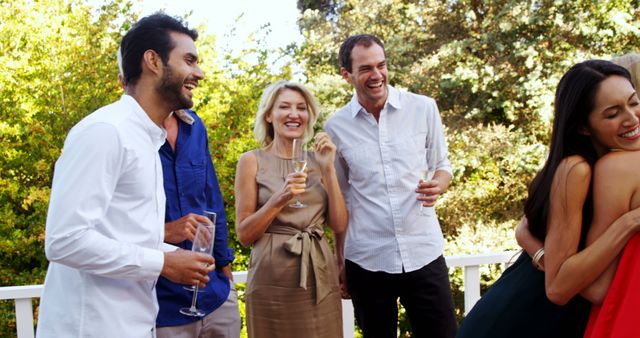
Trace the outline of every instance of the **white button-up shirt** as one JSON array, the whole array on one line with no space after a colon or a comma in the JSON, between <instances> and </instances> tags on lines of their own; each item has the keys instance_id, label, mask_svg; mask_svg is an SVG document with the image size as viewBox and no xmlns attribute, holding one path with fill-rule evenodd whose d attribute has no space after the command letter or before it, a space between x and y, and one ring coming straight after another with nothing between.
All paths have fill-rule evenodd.
<instances>
[{"instance_id":1,"label":"white button-up shirt","mask_svg":"<svg viewBox=\"0 0 640 338\"><path fill-rule=\"evenodd\" d=\"M162 172L158 150L165 141L167 133L153 122L133 98L125 95L119 101L95 111L73 127L67 136L62 154L56 163L46 226L45 251L50 262L45 281L40 306L37 337L151 337L158 309L154 286L164 263L163 251L176 249L163 243L165 203Z\"/></svg>"},{"instance_id":2,"label":"white button-up shirt","mask_svg":"<svg viewBox=\"0 0 640 338\"><path fill-rule=\"evenodd\" d=\"M442 254L444 239L433 208L425 208L421 215L416 191L427 148L437 149L437 158L433 162L436 169L451 173L450 163L447 157L447 148L440 117L435 101L431 98L397 90L389 86L388 98L377 122L359 103L355 94L349 103L331 117L324 127L337 147L336 167L341 188L344 193L349 212L349 221L344 252L345 258L370 271L383 271L389 273L411 272L421 268L434 260Z\"/></svg>"}]
</instances>

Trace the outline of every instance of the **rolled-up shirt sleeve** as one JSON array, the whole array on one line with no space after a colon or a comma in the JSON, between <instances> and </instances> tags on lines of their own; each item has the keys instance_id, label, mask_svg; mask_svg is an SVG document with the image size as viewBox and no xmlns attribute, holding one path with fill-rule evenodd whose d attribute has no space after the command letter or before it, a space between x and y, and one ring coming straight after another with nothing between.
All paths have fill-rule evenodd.
<instances>
[{"instance_id":1,"label":"rolled-up shirt sleeve","mask_svg":"<svg viewBox=\"0 0 640 338\"><path fill-rule=\"evenodd\" d=\"M47 258L51 261L93 274L120 279L149 280L158 278L164 262L163 252L143 235L130 240L122 236L123 232L114 228L104 220L124 168L126 154L115 126L105 123L94 123L70 135L65 143L63 154L56 163L46 226L45 251ZM127 224L117 224L117 226L125 228Z\"/></svg>"},{"instance_id":2,"label":"rolled-up shirt sleeve","mask_svg":"<svg viewBox=\"0 0 640 338\"><path fill-rule=\"evenodd\" d=\"M427 125L431 127L429 131L429 135L427 137L427 143L426 147L437 149L435 153L438 157L435 161L435 166L436 170L441 170L453 175L451 164L448 158L448 148L444 132L444 128L438 108L434 100L430 98L427 98L427 118L428 120Z\"/></svg>"}]
</instances>

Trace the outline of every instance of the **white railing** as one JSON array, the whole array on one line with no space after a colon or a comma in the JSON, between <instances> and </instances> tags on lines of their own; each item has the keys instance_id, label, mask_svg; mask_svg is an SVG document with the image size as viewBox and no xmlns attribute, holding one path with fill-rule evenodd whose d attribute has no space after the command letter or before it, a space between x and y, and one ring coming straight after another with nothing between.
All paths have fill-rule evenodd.
<instances>
[{"instance_id":1,"label":"white railing","mask_svg":"<svg viewBox=\"0 0 640 338\"><path fill-rule=\"evenodd\" d=\"M464 279L464 306L466 315L480 298L480 265L507 263L515 259L518 252L502 252L500 253L492 253L469 255L458 255L445 257L448 267L462 267ZM22 286L0 287L0 300L15 300L17 334L18 338L34 338L32 299L40 297L42 292L42 285L31 285L29 286ZM343 328L344 338L353 338L355 329L353 308L351 301L343 300ZM246 282L247 271L234 272L234 278L236 283L242 283Z\"/></svg>"},{"instance_id":2,"label":"white railing","mask_svg":"<svg viewBox=\"0 0 640 338\"><path fill-rule=\"evenodd\" d=\"M480 298L480 265L505 263L509 264L515 261L520 253L515 251L506 251L508 252L478 254L470 255L465 255L445 256L446 263L449 268L458 267L463 267L464 286L464 313L466 316Z\"/></svg>"}]
</instances>

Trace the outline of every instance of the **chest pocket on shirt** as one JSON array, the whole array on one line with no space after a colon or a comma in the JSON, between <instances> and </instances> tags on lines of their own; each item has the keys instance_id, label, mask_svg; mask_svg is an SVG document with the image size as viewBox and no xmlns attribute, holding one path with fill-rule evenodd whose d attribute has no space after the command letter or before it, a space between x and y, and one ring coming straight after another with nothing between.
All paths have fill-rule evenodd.
<instances>
[{"instance_id":1,"label":"chest pocket on shirt","mask_svg":"<svg viewBox=\"0 0 640 338\"><path fill-rule=\"evenodd\" d=\"M388 171L386 183L393 185L400 183L395 179L404 180L414 180L418 175L418 170L425 155L425 143L424 134L414 133L408 133L405 135L396 135L388 144L382 144L379 151L381 155L375 155L377 162L375 168L381 171L380 176ZM371 169L365 167L365 171ZM380 161L384 161L381 165ZM372 161L368 158L367 161Z\"/></svg>"},{"instance_id":2,"label":"chest pocket on shirt","mask_svg":"<svg viewBox=\"0 0 640 338\"><path fill-rule=\"evenodd\" d=\"M378 169L381 169L379 149L377 145L361 144L344 150L342 154L347 163L349 170L349 181L359 182L370 179L374 176L380 174Z\"/></svg>"},{"instance_id":3,"label":"chest pocket on shirt","mask_svg":"<svg viewBox=\"0 0 640 338\"><path fill-rule=\"evenodd\" d=\"M206 158L201 158L199 159L192 159L190 162L191 168L190 168L192 184L196 187L204 189L205 184L206 180Z\"/></svg>"},{"instance_id":4,"label":"chest pocket on shirt","mask_svg":"<svg viewBox=\"0 0 640 338\"><path fill-rule=\"evenodd\" d=\"M407 170L414 171L422 167L426 154L426 141L427 133L419 131L407 137L402 142L396 145L397 149L395 153L398 157L398 161L404 161L407 165ZM417 172L413 174L417 174Z\"/></svg>"}]
</instances>

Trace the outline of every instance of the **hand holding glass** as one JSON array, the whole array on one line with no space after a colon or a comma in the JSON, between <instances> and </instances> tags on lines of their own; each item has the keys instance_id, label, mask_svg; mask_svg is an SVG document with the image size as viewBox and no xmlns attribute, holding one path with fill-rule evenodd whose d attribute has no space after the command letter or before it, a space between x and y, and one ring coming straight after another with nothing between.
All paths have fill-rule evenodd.
<instances>
[{"instance_id":1,"label":"hand holding glass","mask_svg":"<svg viewBox=\"0 0 640 338\"><path fill-rule=\"evenodd\" d=\"M216 221L216 216L218 215L214 212L210 211L205 211L204 210L203 215L204 216L211 221L211 223L215 225ZM194 292L198 292L202 293L207 291L200 289L196 289L195 286L191 285L189 286L183 286L183 289ZM215 233L215 229L214 227L214 231Z\"/></svg>"},{"instance_id":2,"label":"hand holding glass","mask_svg":"<svg viewBox=\"0 0 640 338\"><path fill-rule=\"evenodd\" d=\"M193 242L192 251L211 255L213 250L215 235L215 213L213 213L213 223L200 223L196 231L195 237ZM201 310L196 308L197 297L198 293L198 283L194 287L194 291L191 306L187 308L181 308L180 313L190 316L197 316L201 317L206 314ZM209 215L206 216L210 218Z\"/></svg>"},{"instance_id":3,"label":"hand holding glass","mask_svg":"<svg viewBox=\"0 0 640 338\"><path fill-rule=\"evenodd\" d=\"M307 163L307 153L304 148L302 139L294 139L293 141L292 164L293 162L294 171L297 173L303 172L306 167ZM298 197L296 197L296 201L294 204L290 204L289 207L296 208L303 208L307 206L300 202Z\"/></svg>"},{"instance_id":4,"label":"hand holding glass","mask_svg":"<svg viewBox=\"0 0 640 338\"><path fill-rule=\"evenodd\" d=\"M420 172L420 179L425 182L432 180L436 170L436 166L438 154L437 150L434 148L427 148L425 152L425 156L422 158ZM423 201L419 201L420 205L419 210L420 215L425 215Z\"/></svg>"}]
</instances>

